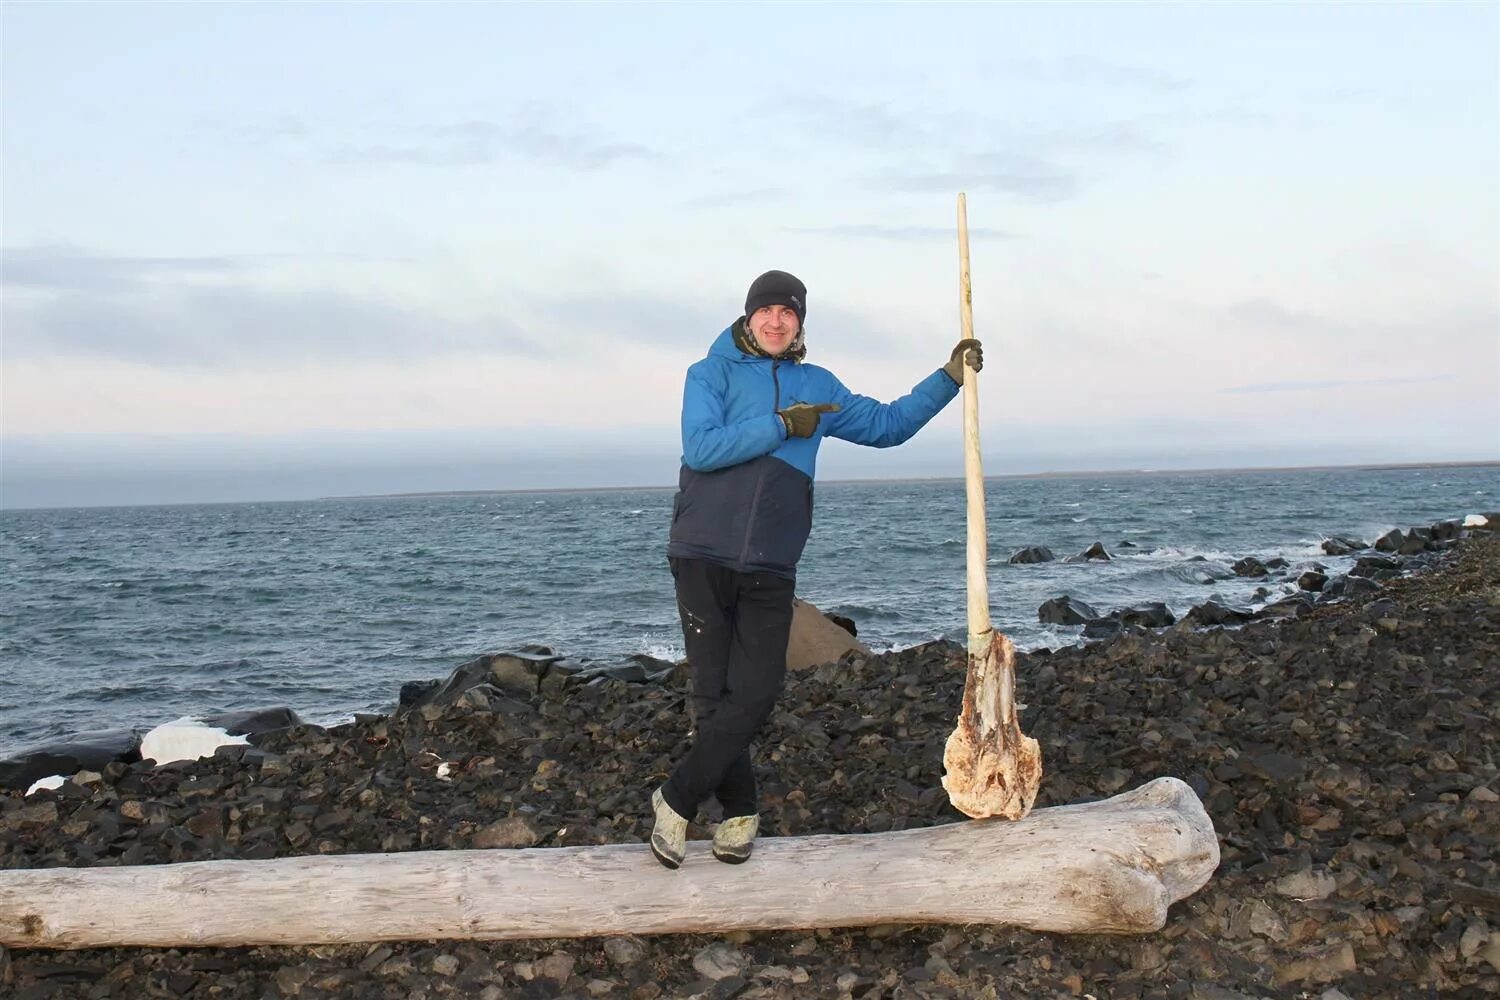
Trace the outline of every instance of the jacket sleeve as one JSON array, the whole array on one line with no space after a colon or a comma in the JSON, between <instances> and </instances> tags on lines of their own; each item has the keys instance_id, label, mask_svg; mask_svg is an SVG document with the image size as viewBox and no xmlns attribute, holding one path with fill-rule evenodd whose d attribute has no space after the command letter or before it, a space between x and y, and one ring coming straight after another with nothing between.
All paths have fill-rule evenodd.
<instances>
[{"instance_id":1,"label":"jacket sleeve","mask_svg":"<svg viewBox=\"0 0 1500 1000\"><path fill-rule=\"evenodd\" d=\"M841 410L823 419L832 418L827 431L827 435L858 444L882 448L896 446L908 440L950 402L958 393L959 387L941 368L919 383L906 395L890 403L883 403L870 397L852 393L835 376L829 375L832 385L832 402L840 404Z\"/></svg>"},{"instance_id":2,"label":"jacket sleeve","mask_svg":"<svg viewBox=\"0 0 1500 1000\"><path fill-rule=\"evenodd\" d=\"M695 471L708 472L738 464L774 451L785 440L786 428L780 417L773 412L726 425L724 398L727 386L722 372L700 363L689 368L685 384L682 411L683 463Z\"/></svg>"}]
</instances>

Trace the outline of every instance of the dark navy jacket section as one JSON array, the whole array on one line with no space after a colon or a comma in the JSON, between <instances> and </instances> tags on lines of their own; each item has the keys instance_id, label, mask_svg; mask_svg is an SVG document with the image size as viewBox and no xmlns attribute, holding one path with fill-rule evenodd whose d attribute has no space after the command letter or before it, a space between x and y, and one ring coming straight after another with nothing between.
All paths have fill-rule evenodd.
<instances>
[{"instance_id":1,"label":"dark navy jacket section","mask_svg":"<svg viewBox=\"0 0 1500 1000\"><path fill-rule=\"evenodd\" d=\"M682 414L683 461L668 550L670 556L706 559L742 572L770 572L792 577L810 532L817 451L824 435L875 447L892 447L909 439L958 394L958 386L939 368L892 404L850 392L830 371L814 365L747 355L735 345L731 328L721 332L705 358L688 368ZM839 404L839 412L824 414L813 437L789 438L777 411L798 402Z\"/></svg>"}]
</instances>

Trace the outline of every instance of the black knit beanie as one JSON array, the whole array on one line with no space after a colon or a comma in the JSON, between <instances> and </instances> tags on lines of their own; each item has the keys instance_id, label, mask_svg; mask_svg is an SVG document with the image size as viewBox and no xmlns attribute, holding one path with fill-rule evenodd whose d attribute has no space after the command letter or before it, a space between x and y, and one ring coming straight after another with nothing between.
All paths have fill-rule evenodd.
<instances>
[{"instance_id":1,"label":"black knit beanie","mask_svg":"<svg viewBox=\"0 0 1500 1000\"><path fill-rule=\"evenodd\" d=\"M756 278L749 288L745 304L745 316L750 317L756 310L769 305L783 305L793 309L799 319L799 325L805 323L806 307L806 287L798 278L784 271L770 270Z\"/></svg>"}]
</instances>

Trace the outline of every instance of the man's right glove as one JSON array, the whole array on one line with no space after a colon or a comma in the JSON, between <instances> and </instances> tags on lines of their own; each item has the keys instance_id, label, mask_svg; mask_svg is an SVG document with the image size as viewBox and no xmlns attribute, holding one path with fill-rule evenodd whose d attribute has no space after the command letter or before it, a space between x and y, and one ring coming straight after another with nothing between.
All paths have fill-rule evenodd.
<instances>
[{"instance_id":1,"label":"man's right glove","mask_svg":"<svg viewBox=\"0 0 1500 1000\"><path fill-rule=\"evenodd\" d=\"M798 403L785 409L777 411L785 426L789 437L809 438L814 434L818 426L821 414L825 413L836 412L840 409L839 404L823 403L816 404Z\"/></svg>"}]
</instances>

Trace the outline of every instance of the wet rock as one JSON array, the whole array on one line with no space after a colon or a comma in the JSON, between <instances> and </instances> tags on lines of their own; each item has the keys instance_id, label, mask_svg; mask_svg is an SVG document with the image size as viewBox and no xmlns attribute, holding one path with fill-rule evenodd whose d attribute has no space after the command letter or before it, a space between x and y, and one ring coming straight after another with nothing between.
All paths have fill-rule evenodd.
<instances>
[{"instance_id":1,"label":"wet rock","mask_svg":"<svg viewBox=\"0 0 1500 1000\"><path fill-rule=\"evenodd\" d=\"M1211 600L1201 605L1193 607L1183 619L1196 626L1206 627L1211 626L1240 625L1253 619L1255 615L1250 609L1233 607Z\"/></svg>"},{"instance_id":2,"label":"wet rock","mask_svg":"<svg viewBox=\"0 0 1500 1000\"><path fill-rule=\"evenodd\" d=\"M1175 624L1176 618L1163 602L1147 602L1111 612L1109 616L1118 621L1125 627L1150 628L1160 628Z\"/></svg>"},{"instance_id":3,"label":"wet rock","mask_svg":"<svg viewBox=\"0 0 1500 1000\"><path fill-rule=\"evenodd\" d=\"M1321 545L1322 549L1325 554L1337 556L1349 554L1369 547L1367 543L1342 536L1336 536L1324 540Z\"/></svg>"},{"instance_id":4,"label":"wet rock","mask_svg":"<svg viewBox=\"0 0 1500 1000\"><path fill-rule=\"evenodd\" d=\"M1016 551L1009 557L1008 562L1012 564L1033 564L1052 561L1056 558L1052 551L1044 546L1030 546Z\"/></svg>"},{"instance_id":5,"label":"wet rock","mask_svg":"<svg viewBox=\"0 0 1500 1000\"><path fill-rule=\"evenodd\" d=\"M85 734L66 740L41 745L0 762L0 790L9 789L25 790L40 778L52 775L71 775L82 769L102 771L112 762L129 763L140 759L139 749L144 731L137 729L116 729Z\"/></svg>"},{"instance_id":6,"label":"wet rock","mask_svg":"<svg viewBox=\"0 0 1500 1000\"><path fill-rule=\"evenodd\" d=\"M1098 613L1087 604L1068 595L1063 595L1045 602L1038 608L1038 621L1044 624L1081 625L1099 617Z\"/></svg>"},{"instance_id":7,"label":"wet rock","mask_svg":"<svg viewBox=\"0 0 1500 1000\"><path fill-rule=\"evenodd\" d=\"M1236 575L1242 577L1262 577L1268 575L1268 570L1266 565L1258 559L1251 557L1244 557L1234 563L1232 567Z\"/></svg>"},{"instance_id":8,"label":"wet rock","mask_svg":"<svg viewBox=\"0 0 1500 1000\"><path fill-rule=\"evenodd\" d=\"M1096 541L1076 555L1067 557L1064 561L1068 563L1080 563L1092 561L1112 561L1112 558L1102 544Z\"/></svg>"},{"instance_id":9,"label":"wet rock","mask_svg":"<svg viewBox=\"0 0 1500 1000\"><path fill-rule=\"evenodd\" d=\"M1299 588L1305 591L1318 592L1323 589L1328 580L1328 576L1323 572L1315 570L1308 570L1299 576L1297 582Z\"/></svg>"}]
</instances>

